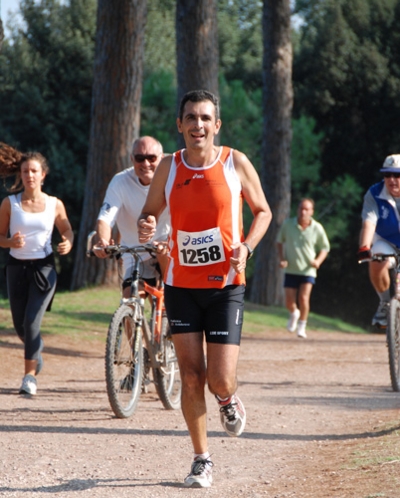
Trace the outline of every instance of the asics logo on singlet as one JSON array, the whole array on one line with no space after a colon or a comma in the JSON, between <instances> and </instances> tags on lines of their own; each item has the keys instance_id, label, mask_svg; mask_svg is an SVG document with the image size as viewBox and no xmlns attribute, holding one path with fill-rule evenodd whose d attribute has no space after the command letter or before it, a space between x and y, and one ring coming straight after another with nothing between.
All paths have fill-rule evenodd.
<instances>
[{"instance_id":1,"label":"asics logo on singlet","mask_svg":"<svg viewBox=\"0 0 400 498\"><path fill-rule=\"evenodd\" d=\"M383 219L387 219L389 215L389 211L386 207L382 206L382 210L381 217Z\"/></svg>"},{"instance_id":2,"label":"asics logo on singlet","mask_svg":"<svg viewBox=\"0 0 400 498\"><path fill-rule=\"evenodd\" d=\"M205 237L196 237L192 238L188 235L182 243L182 245L186 247L189 243L192 245L206 244L214 241L214 239L213 235L203 236Z\"/></svg>"},{"instance_id":3,"label":"asics logo on singlet","mask_svg":"<svg viewBox=\"0 0 400 498\"><path fill-rule=\"evenodd\" d=\"M199 174L195 173L193 176L193 179L199 179L204 178L204 174Z\"/></svg>"}]
</instances>

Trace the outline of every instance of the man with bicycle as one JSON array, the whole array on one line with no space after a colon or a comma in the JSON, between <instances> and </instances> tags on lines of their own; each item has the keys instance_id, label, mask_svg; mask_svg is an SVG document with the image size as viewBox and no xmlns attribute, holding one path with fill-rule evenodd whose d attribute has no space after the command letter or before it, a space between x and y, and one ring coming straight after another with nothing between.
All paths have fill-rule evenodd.
<instances>
[{"instance_id":1,"label":"man with bicycle","mask_svg":"<svg viewBox=\"0 0 400 498\"><path fill-rule=\"evenodd\" d=\"M181 101L177 126L184 139L186 148L162 160L155 174L138 224L139 239L143 244L154 236L161 211L168 205L171 218L171 232L169 240L169 260L165 273L165 303L179 365L182 382L181 406L193 444L194 454L190 472L183 483L187 487L210 487L212 482L212 464L208 450L205 384L217 399L222 427L231 436L239 436L245 428L246 414L243 404L236 393L237 385L236 373L243 317L246 262L267 230L272 216L255 169L246 156L239 151L214 145L214 137L218 134L221 124L218 99L209 91L197 90L185 95ZM253 221L246 238L243 233L241 208L243 197L249 205L253 214ZM204 335L206 340L206 362L203 347Z\"/></svg>"},{"instance_id":2,"label":"man with bicycle","mask_svg":"<svg viewBox=\"0 0 400 498\"><path fill-rule=\"evenodd\" d=\"M383 175L383 180L371 187L364 196L362 215L362 227L359 240L358 262L368 261L373 254L391 254L400 248L400 154L394 154L386 158L380 171ZM381 262L375 261L369 261L369 274L370 280L379 297L380 301L378 308L372 320L372 325L381 328L387 328L387 319L390 297L390 280L389 271L395 263L392 257Z\"/></svg>"},{"instance_id":3,"label":"man with bicycle","mask_svg":"<svg viewBox=\"0 0 400 498\"><path fill-rule=\"evenodd\" d=\"M164 155L161 143L153 137L143 136L133 141L131 157L132 166L114 176L109 185L98 217L97 226L97 231L99 239L94 249L95 256L106 259L107 255L101 248L114 243L112 239L112 228L116 224L118 228L121 244L131 247L140 245L137 230L137 221L147 196L154 173ZM156 266L156 261L148 255L143 255L143 265L141 277L154 283L159 276ZM133 260L129 253L122 256L124 272L123 286L125 298L130 297L130 278ZM154 240L159 241L166 241L169 231L169 219L167 209L161 214ZM162 273L166 263L166 257L161 253L157 259Z\"/></svg>"}]
</instances>

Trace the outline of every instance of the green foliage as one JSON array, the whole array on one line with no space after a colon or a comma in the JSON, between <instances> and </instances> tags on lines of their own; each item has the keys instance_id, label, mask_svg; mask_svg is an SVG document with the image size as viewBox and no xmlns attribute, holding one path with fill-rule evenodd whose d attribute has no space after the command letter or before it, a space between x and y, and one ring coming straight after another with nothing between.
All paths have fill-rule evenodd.
<instances>
[{"instance_id":1,"label":"green foliage","mask_svg":"<svg viewBox=\"0 0 400 498\"><path fill-rule=\"evenodd\" d=\"M33 0L23 0L19 6L25 25L14 31L13 38L6 43L0 56L0 135L3 140L25 151L35 149L47 156L51 172L46 181L46 191L63 199L76 231L83 195L90 116L96 0L71 0L67 5L55 0L43 0L38 3Z\"/></svg>"},{"instance_id":2,"label":"green foliage","mask_svg":"<svg viewBox=\"0 0 400 498\"><path fill-rule=\"evenodd\" d=\"M221 77L219 83L221 106L221 118L222 122L221 135L221 143L231 146L245 153L259 171L261 164L262 120L262 94L261 89L252 90L250 89L246 91L244 82L240 80L236 80L229 82L223 77Z\"/></svg>"},{"instance_id":3,"label":"green foliage","mask_svg":"<svg viewBox=\"0 0 400 498\"><path fill-rule=\"evenodd\" d=\"M176 70L176 46L175 23L175 0L148 0L148 12L145 37L145 53L144 68L145 78L161 71L175 74Z\"/></svg>"},{"instance_id":4,"label":"green foliage","mask_svg":"<svg viewBox=\"0 0 400 498\"><path fill-rule=\"evenodd\" d=\"M258 89L262 88L261 73L263 49L262 36L262 2L255 0L220 0L218 4L219 46L220 60L220 69L228 81L239 80L244 83L245 88Z\"/></svg>"},{"instance_id":5,"label":"green foliage","mask_svg":"<svg viewBox=\"0 0 400 498\"><path fill-rule=\"evenodd\" d=\"M316 120L318 130L323 132L325 137L322 156L323 168L322 176L332 180L344 170L357 177L365 189L377 179L377 172L385 156L398 150L398 129L400 125L400 104L398 98L400 87L400 47L398 29L400 18L400 4L398 0L303 0L297 2L297 6L305 21L301 29L301 46L294 60L295 110L296 115L305 114L313 116Z\"/></svg>"},{"instance_id":6,"label":"green foliage","mask_svg":"<svg viewBox=\"0 0 400 498\"><path fill-rule=\"evenodd\" d=\"M324 134L315 132L315 119L305 116L301 116L297 119L294 119L292 123L292 130L293 134L291 152L291 175L293 195L296 205L302 196L297 193L310 191L318 182L320 174L321 165L321 142Z\"/></svg>"},{"instance_id":7,"label":"green foliage","mask_svg":"<svg viewBox=\"0 0 400 498\"><path fill-rule=\"evenodd\" d=\"M144 81L143 90L143 95L141 105L141 134L155 136L163 145L165 152L170 153L176 151L176 139L177 135L176 120L176 84L173 73L161 70L148 74Z\"/></svg>"}]
</instances>

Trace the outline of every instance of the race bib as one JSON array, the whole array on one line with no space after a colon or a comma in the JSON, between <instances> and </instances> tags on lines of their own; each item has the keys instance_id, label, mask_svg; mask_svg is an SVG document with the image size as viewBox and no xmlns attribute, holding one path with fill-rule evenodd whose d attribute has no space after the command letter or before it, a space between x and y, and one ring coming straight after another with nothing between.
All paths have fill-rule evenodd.
<instances>
[{"instance_id":1,"label":"race bib","mask_svg":"<svg viewBox=\"0 0 400 498\"><path fill-rule=\"evenodd\" d=\"M225 256L222 241L220 229L219 227L197 232L187 232L178 230L177 239L179 254L179 263L183 266L203 266L225 261Z\"/></svg>"}]
</instances>

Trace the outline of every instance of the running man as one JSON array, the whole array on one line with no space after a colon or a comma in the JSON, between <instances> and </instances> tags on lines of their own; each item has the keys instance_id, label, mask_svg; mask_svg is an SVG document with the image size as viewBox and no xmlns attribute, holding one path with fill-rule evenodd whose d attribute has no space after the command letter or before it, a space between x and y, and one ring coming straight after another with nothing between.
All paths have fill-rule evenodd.
<instances>
[{"instance_id":1,"label":"running man","mask_svg":"<svg viewBox=\"0 0 400 498\"><path fill-rule=\"evenodd\" d=\"M171 232L169 242L169 260L165 274L165 302L179 364L182 383L182 410L190 435L194 451L190 472L183 483L187 487L210 487L212 482L212 464L208 447L205 383L218 402L222 427L231 436L238 436L244 431L246 414L243 404L237 395L237 366L243 317L246 263L268 228L272 215L264 195L258 175L252 164L243 153L224 146L214 146L214 139L221 127L218 98L208 91L196 90L185 95L181 101L177 125L187 147L162 160L154 176L138 225L140 242L147 242L154 234L160 213L168 206L171 219ZM243 197L249 205L254 218L248 233L244 238L242 222L242 201ZM206 359L203 347L203 336L206 340Z\"/></svg>"},{"instance_id":2,"label":"running man","mask_svg":"<svg viewBox=\"0 0 400 498\"><path fill-rule=\"evenodd\" d=\"M314 209L314 200L305 198L300 201L297 211L297 217L287 219L283 224L278 234L278 251L280 262L280 267L285 269L285 278L284 282L286 307L290 313L287 328L291 333L297 331L297 336L301 338L307 338L306 327L310 306L310 298L313 286L316 280L317 271L327 256L330 249L329 241L322 225L313 219Z\"/></svg>"}]
</instances>

